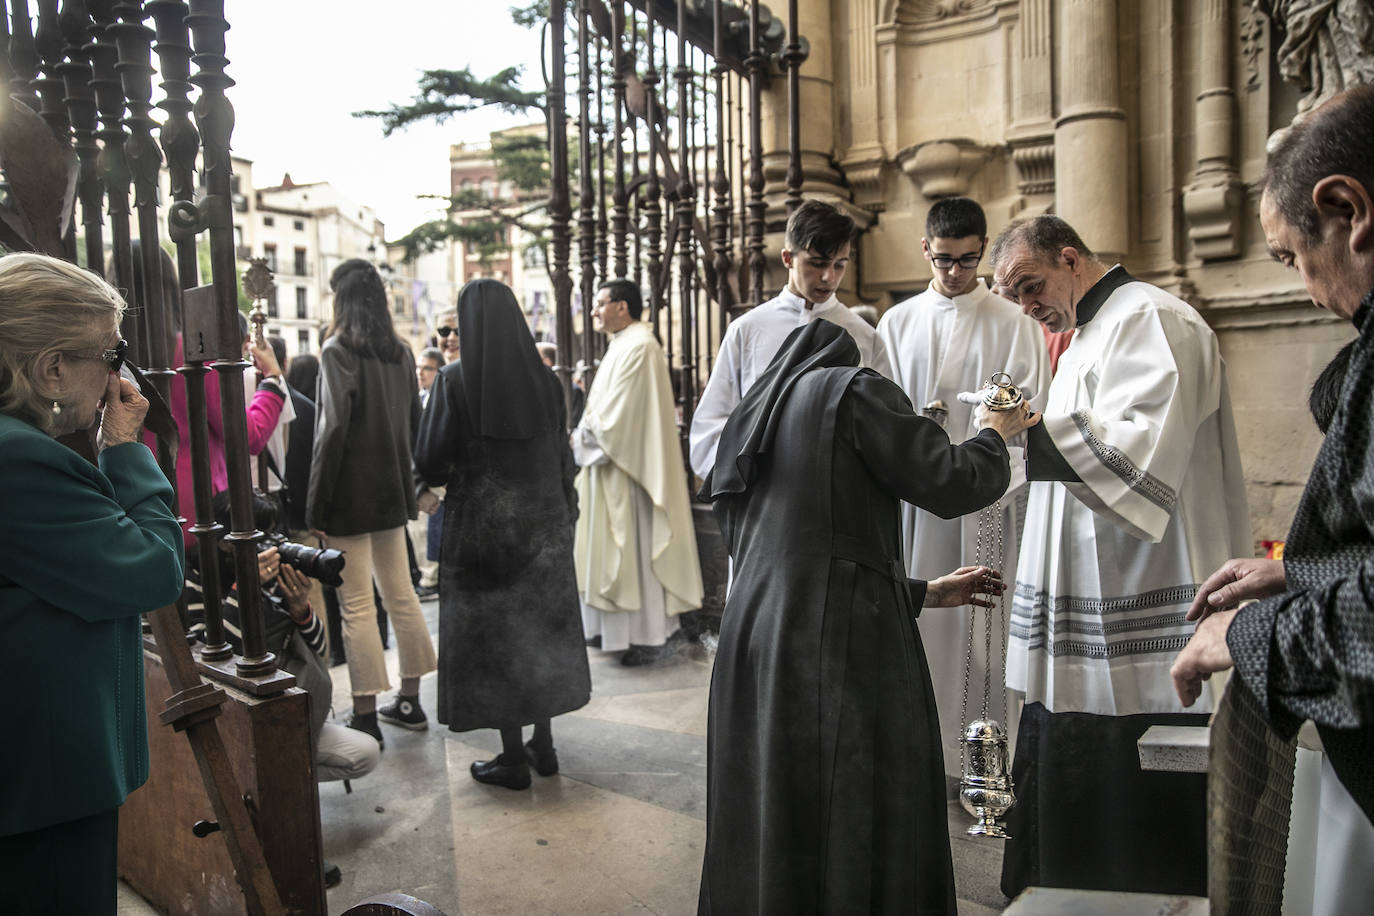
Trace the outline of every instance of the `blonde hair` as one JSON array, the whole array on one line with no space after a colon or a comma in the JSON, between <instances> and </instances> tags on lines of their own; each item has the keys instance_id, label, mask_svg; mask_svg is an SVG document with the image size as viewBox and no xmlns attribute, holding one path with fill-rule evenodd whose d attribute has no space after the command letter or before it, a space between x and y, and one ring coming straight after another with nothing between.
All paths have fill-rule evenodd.
<instances>
[{"instance_id":1,"label":"blonde hair","mask_svg":"<svg viewBox=\"0 0 1374 916\"><path fill-rule=\"evenodd\" d=\"M41 358L55 351L65 353L98 348L104 343L110 325L119 323L127 306L119 294L100 277L66 261L35 253L13 253L0 257L0 413L22 419L48 433L54 428L48 400L40 393L34 371Z\"/></svg>"}]
</instances>

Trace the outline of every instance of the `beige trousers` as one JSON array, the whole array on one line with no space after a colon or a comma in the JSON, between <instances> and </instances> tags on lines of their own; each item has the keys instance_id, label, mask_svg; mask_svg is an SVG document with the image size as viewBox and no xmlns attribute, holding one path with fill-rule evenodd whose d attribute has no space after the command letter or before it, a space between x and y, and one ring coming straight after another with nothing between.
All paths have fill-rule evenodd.
<instances>
[{"instance_id":1,"label":"beige trousers","mask_svg":"<svg viewBox=\"0 0 1374 916\"><path fill-rule=\"evenodd\" d=\"M399 655L399 677L404 678L419 677L436 669L436 653L411 581L403 526L355 536L330 536L328 546L345 551L346 561L342 574L343 584L338 590L342 616L342 630L350 677L351 694L355 696L376 695L391 689L376 620L376 606L372 587L374 579L388 613Z\"/></svg>"}]
</instances>

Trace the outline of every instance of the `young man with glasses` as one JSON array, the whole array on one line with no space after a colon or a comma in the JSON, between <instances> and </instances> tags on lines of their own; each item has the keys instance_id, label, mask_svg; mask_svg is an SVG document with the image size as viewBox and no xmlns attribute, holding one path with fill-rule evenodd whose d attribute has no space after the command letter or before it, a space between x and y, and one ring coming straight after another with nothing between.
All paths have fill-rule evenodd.
<instances>
[{"instance_id":1,"label":"young man with glasses","mask_svg":"<svg viewBox=\"0 0 1374 916\"><path fill-rule=\"evenodd\" d=\"M722 339L713 370L694 412L690 440L690 458L693 471L703 479L714 465L717 442L731 411L767 367L791 331L820 317L839 325L853 337L860 350L861 366L889 375L889 366L883 343L872 327L836 297L848 265L856 228L852 219L829 204L810 199L797 208L788 219L781 259L788 272L788 283L776 298L757 306L729 324Z\"/></svg>"},{"instance_id":2,"label":"young man with glasses","mask_svg":"<svg viewBox=\"0 0 1374 916\"><path fill-rule=\"evenodd\" d=\"M957 394L980 389L994 372L1007 372L1035 410L1041 409L1050 378L1048 356L1040 327L1009 302L991 293L977 273L987 242L986 218L980 205L967 197L940 199L930 208L921 247L933 273L927 290L890 308L879 322L878 334L885 346L893 377L920 413L941 424L956 445L978 435L972 405L958 401ZM946 776L958 780L961 768L963 670L970 620L966 614L923 615L919 627L926 646L939 713ZM946 519L903 502L901 508L904 560L909 576L929 581L950 570L979 562L997 565L997 558L977 557L978 514ZM1005 581L1014 581L1019 535L1015 507L1025 484L1020 447L1010 446L1012 478L1002 502L1003 559L1000 567ZM981 685L988 661L981 638L975 641L970 683ZM991 661L994 679L1001 681L1001 661L1006 635L1003 631L994 641Z\"/></svg>"}]
</instances>

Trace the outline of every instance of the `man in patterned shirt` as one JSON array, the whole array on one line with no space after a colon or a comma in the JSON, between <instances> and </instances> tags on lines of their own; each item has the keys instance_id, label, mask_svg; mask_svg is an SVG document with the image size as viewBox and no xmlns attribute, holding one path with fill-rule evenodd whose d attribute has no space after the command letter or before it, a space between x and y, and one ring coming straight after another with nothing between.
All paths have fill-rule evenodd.
<instances>
[{"instance_id":1,"label":"man in patterned shirt","mask_svg":"<svg viewBox=\"0 0 1374 916\"><path fill-rule=\"evenodd\" d=\"M1231 559L1202 584L1189 616L1202 619L1194 636L1175 661L1172 674L1181 701L1190 706L1209 674L1235 666L1239 682L1251 691L1278 734L1290 738L1305 718L1314 720L1336 773L1370 819L1374 821L1374 441L1374 167L1374 86L1361 86L1335 96L1288 132L1271 155L1263 179L1260 218L1273 258L1298 271L1314 304L1354 323L1358 336L1341 387L1340 400L1292 524L1283 560ZM1243 599L1262 600L1237 609Z\"/></svg>"}]
</instances>

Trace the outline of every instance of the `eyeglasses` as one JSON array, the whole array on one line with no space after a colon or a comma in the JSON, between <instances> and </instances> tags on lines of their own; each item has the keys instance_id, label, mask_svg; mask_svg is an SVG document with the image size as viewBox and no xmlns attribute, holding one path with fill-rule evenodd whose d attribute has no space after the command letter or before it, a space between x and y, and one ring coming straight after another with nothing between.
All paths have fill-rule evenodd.
<instances>
[{"instance_id":1,"label":"eyeglasses","mask_svg":"<svg viewBox=\"0 0 1374 916\"><path fill-rule=\"evenodd\" d=\"M111 373L119 373L126 360L128 345L127 340L120 338L113 349L105 349L99 352L98 357L106 362Z\"/></svg>"},{"instance_id":2,"label":"eyeglasses","mask_svg":"<svg viewBox=\"0 0 1374 916\"><path fill-rule=\"evenodd\" d=\"M437 372L438 368L433 366L427 365L423 365L418 367L418 371L422 373L430 373Z\"/></svg>"},{"instance_id":3,"label":"eyeglasses","mask_svg":"<svg viewBox=\"0 0 1374 916\"><path fill-rule=\"evenodd\" d=\"M593 307L593 311L604 308L612 304L613 300L609 298L598 298L594 300Z\"/></svg>"},{"instance_id":4,"label":"eyeglasses","mask_svg":"<svg viewBox=\"0 0 1374 916\"><path fill-rule=\"evenodd\" d=\"M443 338L457 332L457 328L448 326L441 326L436 328L436 333L438 337Z\"/></svg>"},{"instance_id":5,"label":"eyeglasses","mask_svg":"<svg viewBox=\"0 0 1374 916\"><path fill-rule=\"evenodd\" d=\"M936 254L932 253L928 255L929 259L935 267L944 270L950 269L957 263L961 268L968 269L976 268L979 264L983 255L983 247L977 252L958 257L945 254Z\"/></svg>"}]
</instances>

